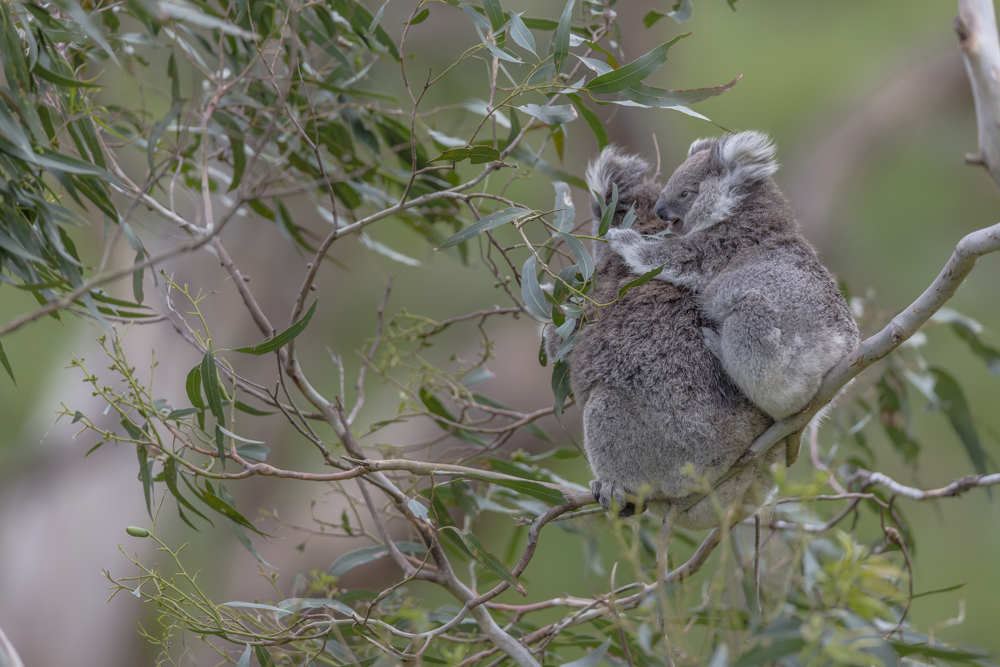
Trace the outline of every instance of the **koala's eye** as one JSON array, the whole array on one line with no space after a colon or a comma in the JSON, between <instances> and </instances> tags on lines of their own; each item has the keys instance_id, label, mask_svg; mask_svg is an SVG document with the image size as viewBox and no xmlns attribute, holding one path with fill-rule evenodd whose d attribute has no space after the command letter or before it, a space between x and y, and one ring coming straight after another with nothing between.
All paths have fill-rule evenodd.
<instances>
[{"instance_id":1,"label":"koala's eye","mask_svg":"<svg viewBox=\"0 0 1000 667\"><path fill-rule=\"evenodd\" d=\"M689 196L690 192L687 190L683 190L680 194L680 196L681 198L685 198Z\"/></svg>"}]
</instances>

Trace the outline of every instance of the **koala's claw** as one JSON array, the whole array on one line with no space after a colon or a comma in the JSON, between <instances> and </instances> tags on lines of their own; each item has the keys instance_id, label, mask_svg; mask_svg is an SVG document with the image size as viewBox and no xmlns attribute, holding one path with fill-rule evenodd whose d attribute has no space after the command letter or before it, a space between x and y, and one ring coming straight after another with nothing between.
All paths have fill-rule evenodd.
<instances>
[{"instance_id":1,"label":"koala's claw","mask_svg":"<svg viewBox=\"0 0 1000 667\"><path fill-rule=\"evenodd\" d=\"M625 493L635 495L630 491L612 483L599 480L591 480L590 487L595 498L605 511L610 511L613 505L619 508L618 517L625 518L633 515L637 512L634 503L626 501Z\"/></svg>"}]
</instances>

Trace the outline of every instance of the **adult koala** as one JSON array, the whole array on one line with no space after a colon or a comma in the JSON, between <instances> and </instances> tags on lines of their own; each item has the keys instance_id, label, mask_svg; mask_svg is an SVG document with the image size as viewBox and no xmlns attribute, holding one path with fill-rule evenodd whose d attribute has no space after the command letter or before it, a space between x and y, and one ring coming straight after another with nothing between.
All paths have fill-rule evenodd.
<instances>
[{"instance_id":1,"label":"adult koala","mask_svg":"<svg viewBox=\"0 0 1000 667\"><path fill-rule=\"evenodd\" d=\"M711 325L704 328L705 343L722 362L725 372L751 401L775 419L782 419L806 408L826 374L842 357L856 347L860 336L852 315L833 278L819 260L816 252L803 236L789 204L770 176L777 170L772 142L760 132L742 132L715 139L700 139L691 145L688 159L674 172L659 197L654 209L673 234L664 238L644 240L636 231L617 229L606 234L610 246L632 271L640 274L660 266L664 267L657 279L692 291ZM798 450L798 434L789 437L787 465L793 464Z\"/></svg>"},{"instance_id":2,"label":"adult koala","mask_svg":"<svg viewBox=\"0 0 1000 667\"><path fill-rule=\"evenodd\" d=\"M597 278L592 301L608 306L586 308L586 323L579 332L570 362L571 385L578 404L582 406L585 450L596 478L591 484L592 492L606 510L614 503L626 517L636 510L624 494L670 499L646 503L654 513L665 514L670 505L685 506L722 478L756 438L773 422L768 415L751 403L726 374L718 358L705 345L702 329L712 324L700 311L698 298L687 289L658 281L647 282L617 299L618 288L637 277L627 263L601 241L593 247ZM592 191L607 199L614 183L620 195L611 226L619 228L630 205L635 205L634 232L652 234L667 227L653 212L661 188L648 178L649 164L610 146L588 167L587 182ZM721 508L736 507L735 521L750 516L772 497L776 487L766 469L770 463L784 460L783 448L775 447L766 457L723 482L713 493ZM719 509L708 496L677 517L676 525L693 529L714 527L722 521ZM551 324L546 331L547 348L553 353L560 341ZM593 203L595 237L601 210L596 199Z\"/></svg>"}]
</instances>

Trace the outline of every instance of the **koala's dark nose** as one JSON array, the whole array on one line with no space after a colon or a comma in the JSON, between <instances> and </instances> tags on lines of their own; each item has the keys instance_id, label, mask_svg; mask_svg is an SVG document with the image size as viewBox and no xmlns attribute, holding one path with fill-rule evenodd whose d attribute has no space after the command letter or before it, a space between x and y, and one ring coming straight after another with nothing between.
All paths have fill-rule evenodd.
<instances>
[{"instance_id":1,"label":"koala's dark nose","mask_svg":"<svg viewBox=\"0 0 1000 667\"><path fill-rule=\"evenodd\" d=\"M662 220L668 220L667 202L665 197L661 196L657 201L654 207L654 211L658 217Z\"/></svg>"}]
</instances>

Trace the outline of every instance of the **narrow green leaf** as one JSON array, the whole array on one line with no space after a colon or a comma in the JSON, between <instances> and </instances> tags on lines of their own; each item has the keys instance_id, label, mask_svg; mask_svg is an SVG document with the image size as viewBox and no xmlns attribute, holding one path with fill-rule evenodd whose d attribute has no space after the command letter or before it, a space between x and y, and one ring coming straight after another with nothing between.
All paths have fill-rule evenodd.
<instances>
[{"instance_id":1,"label":"narrow green leaf","mask_svg":"<svg viewBox=\"0 0 1000 667\"><path fill-rule=\"evenodd\" d=\"M456 528L448 527L447 529L452 530L457 534L476 560L504 581L513 587L523 596L527 597L527 591L517 579L503 564L499 559L488 550L473 533L464 533Z\"/></svg>"},{"instance_id":2,"label":"narrow green leaf","mask_svg":"<svg viewBox=\"0 0 1000 667\"><path fill-rule=\"evenodd\" d=\"M142 484L148 514L152 518L152 510L151 510L153 491L153 483L149 468L148 457L145 447L137 444L136 449L139 466L139 477Z\"/></svg>"},{"instance_id":3,"label":"narrow green leaf","mask_svg":"<svg viewBox=\"0 0 1000 667\"><path fill-rule=\"evenodd\" d=\"M623 285L619 290L618 295L618 299L623 296L631 289L642 285L654 278L662 272L663 267L661 266L647 272L640 277Z\"/></svg>"},{"instance_id":4,"label":"narrow green leaf","mask_svg":"<svg viewBox=\"0 0 1000 667\"><path fill-rule=\"evenodd\" d=\"M671 90L656 88L639 83L621 92L626 99L654 108L665 108L689 105L720 95L733 87L742 78L741 74L728 83L717 86L704 88L680 90Z\"/></svg>"},{"instance_id":5,"label":"narrow green leaf","mask_svg":"<svg viewBox=\"0 0 1000 667\"><path fill-rule=\"evenodd\" d=\"M579 95L569 93L568 97L579 114L583 117L585 121L597 140L599 149L606 147L610 142L603 124L597 114L585 105Z\"/></svg>"},{"instance_id":6,"label":"narrow green leaf","mask_svg":"<svg viewBox=\"0 0 1000 667\"><path fill-rule=\"evenodd\" d=\"M670 41L657 47L634 61L615 70L597 77L586 84L585 88L592 94L610 94L623 90L641 82L658 69L666 61L669 48L679 40L691 34L687 33L677 37Z\"/></svg>"},{"instance_id":7,"label":"narrow green leaf","mask_svg":"<svg viewBox=\"0 0 1000 667\"><path fill-rule=\"evenodd\" d=\"M604 657L612 640L608 638L596 649L589 655L583 658L568 663L564 663L561 667L595 667Z\"/></svg>"},{"instance_id":8,"label":"narrow green leaf","mask_svg":"<svg viewBox=\"0 0 1000 667\"><path fill-rule=\"evenodd\" d=\"M569 373L570 367L569 363L565 361L559 361L554 363L551 384L553 393L555 400L554 404L556 419L561 420L565 403L570 391Z\"/></svg>"},{"instance_id":9,"label":"narrow green leaf","mask_svg":"<svg viewBox=\"0 0 1000 667\"><path fill-rule=\"evenodd\" d=\"M989 371L995 375L1000 375L1000 351L985 343L980 336L984 331L984 327L980 323L949 308L943 308L932 316L931 321L949 324L956 335L967 343L971 351L985 362Z\"/></svg>"},{"instance_id":10,"label":"narrow green leaf","mask_svg":"<svg viewBox=\"0 0 1000 667\"><path fill-rule=\"evenodd\" d=\"M216 423L215 428L215 440L218 456L222 469L225 470L226 456L226 451L224 434L220 425Z\"/></svg>"},{"instance_id":11,"label":"narrow green leaf","mask_svg":"<svg viewBox=\"0 0 1000 667\"><path fill-rule=\"evenodd\" d=\"M419 391L420 398L429 412L453 423L457 422L456 418L448 411L437 397L425 387L421 387ZM484 447L489 443L483 438L474 432L466 431L449 423L434 420L445 431L454 429L454 437L474 446L480 447Z\"/></svg>"},{"instance_id":12,"label":"narrow green leaf","mask_svg":"<svg viewBox=\"0 0 1000 667\"><path fill-rule=\"evenodd\" d=\"M31 72L40 78L60 86L72 88L103 88L100 85L86 82L79 81L65 77L45 68L37 63Z\"/></svg>"},{"instance_id":13,"label":"narrow green leaf","mask_svg":"<svg viewBox=\"0 0 1000 667\"><path fill-rule=\"evenodd\" d=\"M206 407L201 394L201 363L190 370L186 380L186 392L189 399L193 406L202 410Z\"/></svg>"},{"instance_id":14,"label":"narrow green leaf","mask_svg":"<svg viewBox=\"0 0 1000 667\"><path fill-rule=\"evenodd\" d=\"M621 226L622 229L630 229L634 223L636 219L635 207L635 203L633 202L623 219Z\"/></svg>"},{"instance_id":15,"label":"narrow green leaf","mask_svg":"<svg viewBox=\"0 0 1000 667\"><path fill-rule=\"evenodd\" d=\"M523 61L517 55L505 48L498 47L488 42L484 43L484 44L491 53L499 59L518 64L523 64Z\"/></svg>"},{"instance_id":16,"label":"narrow green leaf","mask_svg":"<svg viewBox=\"0 0 1000 667\"><path fill-rule=\"evenodd\" d=\"M384 14L385 9L390 0L385 0L373 18L365 34L368 37L374 36Z\"/></svg>"},{"instance_id":17,"label":"narrow green leaf","mask_svg":"<svg viewBox=\"0 0 1000 667\"><path fill-rule=\"evenodd\" d=\"M538 319L545 321L550 320L549 311L545 297L536 276L536 257L532 254L524 263L521 273L521 283L522 299L527 310Z\"/></svg>"},{"instance_id":18,"label":"narrow green leaf","mask_svg":"<svg viewBox=\"0 0 1000 667\"><path fill-rule=\"evenodd\" d=\"M56 0L56 4L78 24L100 47L115 63L116 65L120 65L110 45L107 41L102 32L90 19L87 13L73 0Z\"/></svg>"},{"instance_id":19,"label":"narrow green leaf","mask_svg":"<svg viewBox=\"0 0 1000 667\"><path fill-rule=\"evenodd\" d=\"M142 304L144 297L143 287L144 271L141 267L133 272L133 293L137 304ZM135 260L135 264L137 265L141 264L145 257L145 252L141 249L138 250Z\"/></svg>"},{"instance_id":20,"label":"narrow green leaf","mask_svg":"<svg viewBox=\"0 0 1000 667\"><path fill-rule=\"evenodd\" d=\"M515 43L527 50L537 57L534 38L530 31L519 14L513 12L509 13L511 17L509 31Z\"/></svg>"},{"instance_id":21,"label":"narrow green leaf","mask_svg":"<svg viewBox=\"0 0 1000 667\"><path fill-rule=\"evenodd\" d=\"M234 506L206 488L202 492L202 497L206 504L213 510L236 523L257 533L263 536L266 536L255 528L251 522L250 522L237 511Z\"/></svg>"},{"instance_id":22,"label":"narrow green leaf","mask_svg":"<svg viewBox=\"0 0 1000 667\"><path fill-rule=\"evenodd\" d=\"M220 430L226 435L227 435L235 440L246 443L256 445L261 445L266 444L262 441L251 440L240 436L220 426Z\"/></svg>"},{"instance_id":23,"label":"narrow green leaf","mask_svg":"<svg viewBox=\"0 0 1000 667\"><path fill-rule=\"evenodd\" d=\"M612 197L609 203L605 204L604 199L607 193L595 193L599 202L602 206L602 216L599 223L598 236L603 238L610 228L615 213L617 209L618 197L618 190L617 183L612 182Z\"/></svg>"},{"instance_id":24,"label":"narrow green leaf","mask_svg":"<svg viewBox=\"0 0 1000 667\"><path fill-rule=\"evenodd\" d=\"M986 457L981 445L977 431L963 391L953 377L940 368L928 369L935 379L934 391L941 402L941 406L964 446L976 472L980 474L987 474L987 466Z\"/></svg>"},{"instance_id":25,"label":"narrow green leaf","mask_svg":"<svg viewBox=\"0 0 1000 667\"><path fill-rule=\"evenodd\" d=\"M573 255L584 281L589 280L593 274L595 269L595 264L590 254L582 242L574 236L565 233L560 235L564 241L569 247Z\"/></svg>"},{"instance_id":26,"label":"narrow green leaf","mask_svg":"<svg viewBox=\"0 0 1000 667\"><path fill-rule=\"evenodd\" d=\"M171 82L171 97L172 105L175 105L181 101L180 86L180 78L174 54L171 50L168 60L167 71L167 75Z\"/></svg>"},{"instance_id":27,"label":"narrow green leaf","mask_svg":"<svg viewBox=\"0 0 1000 667\"><path fill-rule=\"evenodd\" d=\"M266 411L255 408L238 400L234 402L234 407L238 410L251 415L258 416L264 416L273 414L277 411Z\"/></svg>"},{"instance_id":28,"label":"narrow green leaf","mask_svg":"<svg viewBox=\"0 0 1000 667\"><path fill-rule=\"evenodd\" d=\"M577 112L573 105L566 105L544 106L533 104L527 104L516 108L534 117L547 125L554 126L569 122L577 118Z\"/></svg>"},{"instance_id":29,"label":"narrow green leaf","mask_svg":"<svg viewBox=\"0 0 1000 667\"><path fill-rule=\"evenodd\" d=\"M450 237L434 250L441 250L472 239L484 232L495 228L521 217L530 211L526 208L516 207L509 207L496 212L483 218Z\"/></svg>"},{"instance_id":30,"label":"narrow green leaf","mask_svg":"<svg viewBox=\"0 0 1000 667\"><path fill-rule=\"evenodd\" d=\"M487 18L477 12L474 8L463 2L458 5L463 11L473 22L475 24L484 30L491 30L491 24Z\"/></svg>"},{"instance_id":31,"label":"narrow green leaf","mask_svg":"<svg viewBox=\"0 0 1000 667\"><path fill-rule=\"evenodd\" d=\"M352 551L341 556L331 564L326 573L330 576L339 577L359 566L385 557L389 555L389 548L383 545L367 547ZM395 544L399 551L405 553L426 553L426 547L421 544L409 542L396 542Z\"/></svg>"},{"instance_id":32,"label":"narrow green leaf","mask_svg":"<svg viewBox=\"0 0 1000 667\"><path fill-rule=\"evenodd\" d=\"M248 444L237 447L237 453L245 459L261 462L265 462L267 455L271 452L270 448L260 444Z\"/></svg>"},{"instance_id":33,"label":"narrow green leaf","mask_svg":"<svg viewBox=\"0 0 1000 667\"><path fill-rule=\"evenodd\" d=\"M652 27L658 21L666 16L666 14L662 14L658 12L654 11L649 11L643 18L643 24L647 29Z\"/></svg>"},{"instance_id":34,"label":"narrow green leaf","mask_svg":"<svg viewBox=\"0 0 1000 667\"><path fill-rule=\"evenodd\" d=\"M318 299L316 299L302 318L283 331L272 338L267 339L256 345L249 347L237 348L231 351L258 355L262 355L279 349L293 340L305 330L309 323L316 309L318 303Z\"/></svg>"},{"instance_id":35,"label":"narrow green leaf","mask_svg":"<svg viewBox=\"0 0 1000 667\"><path fill-rule=\"evenodd\" d=\"M505 15L499 0L482 0L482 4L486 15L489 19L492 31L496 34L506 22Z\"/></svg>"},{"instance_id":36,"label":"narrow green leaf","mask_svg":"<svg viewBox=\"0 0 1000 667\"><path fill-rule=\"evenodd\" d=\"M0 344L0 364L2 364L6 371L9 376L16 386L16 380L12 371L9 361L1 343Z\"/></svg>"},{"instance_id":37,"label":"narrow green leaf","mask_svg":"<svg viewBox=\"0 0 1000 667\"><path fill-rule=\"evenodd\" d=\"M187 500L178 489L176 482L176 464L173 458L168 458L163 465L163 477L169 491L181 506L182 505L211 525L214 525L211 521Z\"/></svg>"},{"instance_id":38,"label":"narrow green leaf","mask_svg":"<svg viewBox=\"0 0 1000 667\"><path fill-rule=\"evenodd\" d=\"M500 159L500 153L497 149L487 146L477 146L448 149L438 157L429 161L453 160L457 162L466 160L470 160L471 164L481 164L498 160Z\"/></svg>"},{"instance_id":39,"label":"narrow green leaf","mask_svg":"<svg viewBox=\"0 0 1000 667\"><path fill-rule=\"evenodd\" d=\"M569 45L571 30L571 23L575 0L568 0L565 5L553 38L552 49L553 62L557 73L561 71L569 52Z\"/></svg>"},{"instance_id":40,"label":"narrow green leaf","mask_svg":"<svg viewBox=\"0 0 1000 667\"><path fill-rule=\"evenodd\" d=\"M207 401L207 405L219 423L225 423L225 417L222 405L221 390L218 383L218 376L216 364L211 348L205 354L202 361L200 374L202 383Z\"/></svg>"},{"instance_id":41,"label":"narrow green leaf","mask_svg":"<svg viewBox=\"0 0 1000 667\"><path fill-rule=\"evenodd\" d=\"M409 25L412 26L417 25L425 21L429 16L429 9L425 7L425 8L420 11L413 19L409 21Z\"/></svg>"},{"instance_id":42,"label":"narrow green leaf","mask_svg":"<svg viewBox=\"0 0 1000 667\"><path fill-rule=\"evenodd\" d=\"M240 657L237 662L236 667L250 667L251 656L252 652L251 645L247 643L244 651Z\"/></svg>"},{"instance_id":43,"label":"narrow green leaf","mask_svg":"<svg viewBox=\"0 0 1000 667\"><path fill-rule=\"evenodd\" d=\"M147 158L150 169L154 169L155 155L161 137L171 123L175 120L182 110L185 103L184 101L179 101L174 103L171 108L165 116L154 124L147 145Z\"/></svg>"},{"instance_id":44,"label":"narrow green leaf","mask_svg":"<svg viewBox=\"0 0 1000 667\"><path fill-rule=\"evenodd\" d=\"M257 561L266 566L273 568L273 566L263 559L242 527L231 519L227 517L227 522L240 543Z\"/></svg>"}]
</instances>

